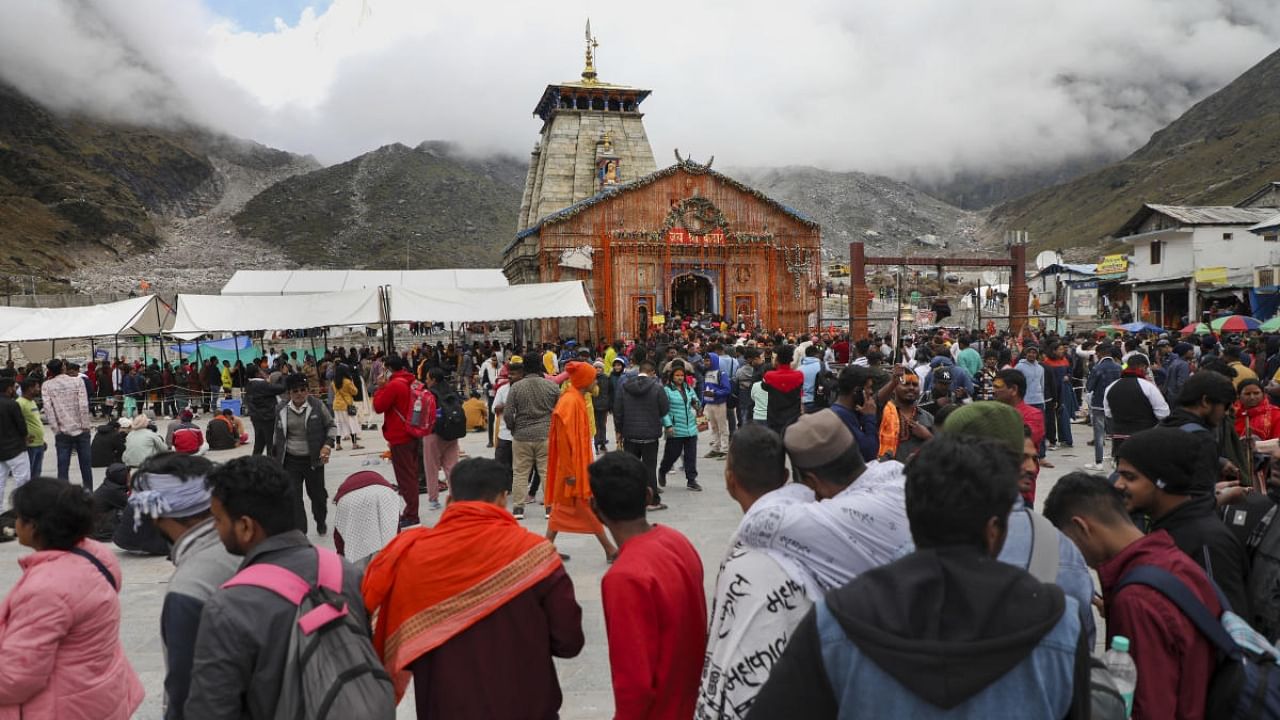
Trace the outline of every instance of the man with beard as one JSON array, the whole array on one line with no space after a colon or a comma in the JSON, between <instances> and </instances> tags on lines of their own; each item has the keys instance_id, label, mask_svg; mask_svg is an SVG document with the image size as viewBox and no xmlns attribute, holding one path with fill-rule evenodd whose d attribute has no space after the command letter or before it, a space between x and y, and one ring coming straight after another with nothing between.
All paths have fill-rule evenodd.
<instances>
[{"instance_id":1,"label":"man with beard","mask_svg":"<svg viewBox=\"0 0 1280 720\"><path fill-rule=\"evenodd\" d=\"M910 372L901 373L891 400L885 406L881 417L879 433L879 456L883 459L896 459L904 462L927 441L932 438L933 416L916 405L920 395L920 381L918 376Z\"/></svg>"},{"instance_id":2,"label":"man with beard","mask_svg":"<svg viewBox=\"0 0 1280 720\"><path fill-rule=\"evenodd\" d=\"M1177 546L1203 568L1221 589L1233 611L1245 618L1251 617L1246 589L1248 562L1242 545L1218 518L1213 488L1215 479L1202 477L1206 472L1199 445L1188 441L1188 434L1180 429L1160 427L1132 435L1117 452L1117 475L1114 484L1124 497L1126 510L1131 513L1143 513L1150 516L1150 532L1166 530Z\"/></svg>"}]
</instances>

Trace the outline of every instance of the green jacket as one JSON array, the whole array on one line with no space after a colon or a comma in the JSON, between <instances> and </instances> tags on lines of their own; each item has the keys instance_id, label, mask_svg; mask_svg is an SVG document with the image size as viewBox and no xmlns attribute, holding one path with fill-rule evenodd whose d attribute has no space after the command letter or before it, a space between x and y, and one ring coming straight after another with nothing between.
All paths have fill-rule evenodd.
<instances>
[{"instance_id":1,"label":"green jacket","mask_svg":"<svg viewBox=\"0 0 1280 720\"><path fill-rule=\"evenodd\" d=\"M698 432L696 419L700 408L696 393L692 388L687 386L682 389L666 384L664 388L668 398L670 407L668 412L663 418L663 428L674 428L674 437L696 437Z\"/></svg>"}]
</instances>

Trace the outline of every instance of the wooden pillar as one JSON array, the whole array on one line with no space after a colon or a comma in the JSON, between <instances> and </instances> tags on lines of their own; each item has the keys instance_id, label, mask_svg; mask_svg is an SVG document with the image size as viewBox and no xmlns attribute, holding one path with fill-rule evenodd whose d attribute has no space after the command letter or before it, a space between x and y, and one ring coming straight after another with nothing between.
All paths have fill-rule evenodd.
<instances>
[{"instance_id":1,"label":"wooden pillar","mask_svg":"<svg viewBox=\"0 0 1280 720\"><path fill-rule=\"evenodd\" d=\"M1010 334L1016 337L1021 332L1027 321L1029 292L1025 278L1026 244L1016 242L1010 246L1011 266L1011 274L1009 288L1009 326Z\"/></svg>"},{"instance_id":2,"label":"wooden pillar","mask_svg":"<svg viewBox=\"0 0 1280 720\"><path fill-rule=\"evenodd\" d=\"M865 249L863 242L850 242L850 280L849 309L849 325L852 339L857 340L868 336L868 325L867 310L870 297L866 281Z\"/></svg>"}]
</instances>

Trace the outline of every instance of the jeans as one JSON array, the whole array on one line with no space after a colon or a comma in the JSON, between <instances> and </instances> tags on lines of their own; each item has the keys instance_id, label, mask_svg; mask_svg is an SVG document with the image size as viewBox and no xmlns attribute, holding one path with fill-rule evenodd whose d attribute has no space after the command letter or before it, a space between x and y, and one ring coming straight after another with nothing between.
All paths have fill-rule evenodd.
<instances>
[{"instance_id":1,"label":"jeans","mask_svg":"<svg viewBox=\"0 0 1280 720\"><path fill-rule=\"evenodd\" d=\"M683 468L687 483L692 484L696 482L697 472L696 465L697 443L697 435L688 437L666 437L662 457L658 471L659 476L664 478L672 469L677 459L683 457Z\"/></svg>"},{"instance_id":2,"label":"jeans","mask_svg":"<svg viewBox=\"0 0 1280 720\"><path fill-rule=\"evenodd\" d=\"M293 484L295 526L305 534L307 530L307 525L303 494L304 490L310 501L313 519L318 527L324 524L327 516L327 505L328 495L325 487L324 464L313 467L309 457L286 454L283 461L283 468Z\"/></svg>"},{"instance_id":3,"label":"jeans","mask_svg":"<svg viewBox=\"0 0 1280 720\"><path fill-rule=\"evenodd\" d=\"M69 482L69 475L71 455L73 450L78 457L82 482L85 489L91 492L93 488L93 480L91 462L91 442L90 431L86 430L75 436L62 433L55 434L55 445L57 460L58 479Z\"/></svg>"},{"instance_id":4,"label":"jeans","mask_svg":"<svg viewBox=\"0 0 1280 720\"><path fill-rule=\"evenodd\" d=\"M1103 464L1107 427L1106 429L1107 421L1104 409L1091 408L1092 424L1095 453L1095 463L1099 465Z\"/></svg>"},{"instance_id":5,"label":"jeans","mask_svg":"<svg viewBox=\"0 0 1280 720\"><path fill-rule=\"evenodd\" d=\"M623 447L624 451L640 459L646 468L647 480L652 496L650 502L654 505L660 503L661 498L657 481L658 452L659 446L658 440L642 441L623 440Z\"/></svg>"},{"instance_id":6,"label":"jeans","mask_svg":"<svg viewBox=\"0 0 1280 720\"><path fill-rule=\"evenodd\" d=\"M28 447L27 452L30 469L30 478L38 478L42 472L43 459L45 454L46 449L44 445L34 447Z\"/></svg>"},{"instance_id":7,"label":"jeans","mask_svg":"<svg viewBox=\"0 0 1280 720\"><path fill-rule=\"evenodd\" d=\"M596 426L596 432L594 440L595 447L602 450L607 448L607 432L608 410L598 408L594 410Z\"/></svg>"},{"instance_id":8,"label":"jeans","mask_svg":"<svg viewBox=\"0 0 1280 720\"><path fill-rule=\"evenodd\" d=\"M510 471L513 465L512 441L508 440L498 439L495 447L494 458L496 461L503 465ZM511 490L510 484L507 489L509 493Z\"/></svg>"}]
</instances>

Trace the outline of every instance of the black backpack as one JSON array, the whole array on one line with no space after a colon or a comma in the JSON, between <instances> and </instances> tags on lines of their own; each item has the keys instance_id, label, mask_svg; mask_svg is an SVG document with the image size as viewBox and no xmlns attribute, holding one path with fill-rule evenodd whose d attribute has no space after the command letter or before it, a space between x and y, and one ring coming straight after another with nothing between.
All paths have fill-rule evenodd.
<instances>
[{"instance_id":1,"label":"black backpack","mask_svg":"<svg viewBox=\"0 0 1280 720\"><path fill-rule=\"evenodd\" d=\"M838 391L837 375L830 370L823 368L815 378L814 401L815 406L821 408L828 408L834 404Z\"/></svg>"},{"instance_id":2,"label":"black backpack","mask_svg":"<svg viewBox=\"0 0 1280 720\"><path fill-rule=\"evenodd\" d=\"M451 392L443 393L433 390L437 401L437 414L434 432L445 440L456 440L466 435L466 419L461 400L457 393Z\"/></svg>"}]
</instances>

